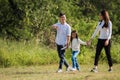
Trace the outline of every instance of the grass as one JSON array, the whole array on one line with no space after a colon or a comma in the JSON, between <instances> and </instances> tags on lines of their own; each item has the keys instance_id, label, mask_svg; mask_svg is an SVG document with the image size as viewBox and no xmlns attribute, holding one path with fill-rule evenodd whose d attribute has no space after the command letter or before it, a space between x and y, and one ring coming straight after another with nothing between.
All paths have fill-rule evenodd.
<instances>
[{"instance_id":1,"label":"grass","mask_svg":"<svg viewBox=\"0 0 120 80\"><path fill-rule=\"evenodd\" d=\"M100 59L99 72L97 73L93 73L89 72L93 66L92 66L95 53L95 49L93 48L90 49L89 47L83 46L82 47L80 55L78 57L79 62L81 65L81 72L65 72L65 67L63 73L56 73L56 72L58 65L53 65L57 63L58 63L59 60L56 49L55 50L39 44L40 45L35 45L34 40L33 42L29 42L26 44L24 44L24 42L9 41L5 41L1 39L0 40L0 49L0 80L120 80L120 75L119 77L120 71L120 57L120 48L119 50L120 45L117 43L113 43L112 50L113 63L118 63L113 66L114 71L111 73L107 72L108 66L109 65L106 65L107 62L105 54L102 55ZM69 48L66 52L66 57L69 63L71 63L71 52ZM90 64L92 65L89 65Z\"/></svg>"},{"instance_id":2,"label":"grass","mask_svg":"<svg viewBox=\"0 0 120 80\"><path fill-rule=\"evenodd\" d=\"M91 65L81 65L81 70L79 73L78 71L74 72L65 72L65 66L63 69L64 71L61 73L56 73L56 72L58 65L46 65L38 66L22 67L16 67L4 68L0 68L0 80L120 80L120 75L119 77L120 72L120 68L119 70L120 64L115 64L113 68L114 71L110 73L110 72L107 71L108 67L108 65L104 64L100 64L99 67L99 71L98 73L94 73L90 72L90 71L93 66Z\"/></svg>"},{"instance_id":3,"label":"grass","mask_svg":"<svg viewBox=\"0 0 120 80\"><path fill-rule=\"evenodd\" d=\"M56 53L57 53L56 50L50 49L50 48L43 45L36 45L34 41L33 42L29 42L26 44L24 44L24 42L8 41L9 42L5 41L4 41L0 39L0 43L3 45L0 45L0 67L4 67L17 66L23 66L27 65L25 66L36 65L41 65L46 64L57 63L58 59L58 57Z\"/></svg>"},{"instance_id":4,"label":"grass","mask_svg":"<svg viewBox=\"0 0 120 80\"><path fill-rule=\"evenodd\" d=\"M56 47L53 49L42 44L40 44L36 45L34 39L32 42L32 40L26 43L22 42L13 41L0 39L0 44L3 44L1 45L0 46L0 67L4 67L19 66L28 66L37 65L35 66L43 65L54 64L58 63L59 60L58 55L56 49ZM81 46L81 51L79 55L78 54L78 59L80 64L88 64L92 62L93 62L95 55L95 45L92 45L91 48L88 46ZM117 43L113 42L112 45L111 54L113 59L113 63L118 63L119 65L120 61L120 56L119 52L120 54L120 48L119 50L120 45ZM104 63L107 62L105 52L104 54L104 50L103 50L100 57L100 63ZM72 50L68 49L66 51L66 57L69 63L71 63L71 55L72 57L71 51Z\"/></svg>"}]
</instances>

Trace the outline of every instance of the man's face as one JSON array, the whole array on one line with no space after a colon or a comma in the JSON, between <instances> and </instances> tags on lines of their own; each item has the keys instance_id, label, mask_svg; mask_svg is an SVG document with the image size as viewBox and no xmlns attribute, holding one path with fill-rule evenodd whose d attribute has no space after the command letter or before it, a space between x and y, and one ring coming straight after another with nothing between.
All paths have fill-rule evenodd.
<instances>
[{"instance_id":1,"label":"man's face","mask_svg":"<svg viewBox=\"0 0 120 80\"><path fill-rule=\"evenodd\" d=\"M64 24L66 20L66 16L64 15L60 17L60 21L63 25Z\"/></svg>"}]
</instances>

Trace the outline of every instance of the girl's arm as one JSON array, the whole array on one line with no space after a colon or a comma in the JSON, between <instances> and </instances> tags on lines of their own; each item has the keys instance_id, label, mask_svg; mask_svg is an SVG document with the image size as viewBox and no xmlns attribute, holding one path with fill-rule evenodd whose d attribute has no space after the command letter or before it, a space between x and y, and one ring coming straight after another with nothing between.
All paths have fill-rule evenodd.
<instances>
[{"instance_id":1,"label":"girl's arm","mask_svg":"<svg viewBox=\"0 0 120 80\"><path fill-rule=\"evenodd\" d=\"M79 39L78 39L80 44L87 45L87 43Z\"/></svg>"}]
</instances>

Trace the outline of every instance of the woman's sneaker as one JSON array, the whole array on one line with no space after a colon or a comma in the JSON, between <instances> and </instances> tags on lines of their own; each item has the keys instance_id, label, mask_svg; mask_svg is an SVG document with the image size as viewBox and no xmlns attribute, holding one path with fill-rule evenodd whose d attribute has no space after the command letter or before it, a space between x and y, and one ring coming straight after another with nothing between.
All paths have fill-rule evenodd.
<instances>
[{"instance_id":1,"label":"woman's sneaker","mask_svg":"<svg viewBox=\"0 0 120 80\"><path fill-rule=\"evenodd\" d=\"M109 69L108 72L112 72L112 69Z\"/></svg>"},{"instance_id":2,"label":"woman's sneaker","mask_svg":"<svg viewBox=\"0 0 120 80\"><path fill-rule=\"evenodd\" d=\"M99 71L95 68L94 67L91 71L91 72L95 72L95 73Z\"/></svg>"},{"instance_id":3,"label":"woman's sneaker","mask_svg":"<svg viewBox=\"0 0 120 80\"><path fill-rule=\"evenodd\" d=\"M62 69L58 69L57 73L61 73L62 71Z\"/></svg>"}]
</instances>

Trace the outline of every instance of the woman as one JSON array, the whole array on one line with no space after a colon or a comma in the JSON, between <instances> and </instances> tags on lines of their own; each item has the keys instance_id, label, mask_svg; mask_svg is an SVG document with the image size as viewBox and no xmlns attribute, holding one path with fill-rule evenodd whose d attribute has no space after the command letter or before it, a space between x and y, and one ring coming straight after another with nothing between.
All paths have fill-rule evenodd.
<instances>
[{"instance_id":1,"label":"woman","mask_svg":"<svg viewBox=\"0 0 120 80\"><path fill-rule=\"evenodd\" d=\"M100 20L96 29L91 38L88 42L88 45L90 45L93 38L96 36L98 32L100 32L100 36L99 36L97 45L96 50L95 60L94 63L94 68L90 71L94 72L98 72L97 68L98 64L99 56L101 52L101 51L104 47L107 58L109 66L109 67L108 71L111 72L112 72L112 67L113 65L110 52L111 42L110 42L112 31L112 24L109 18L109 15L107 11L106 10L102 10L100 13L99 18Z\"/></svg>"}]
</instances>

